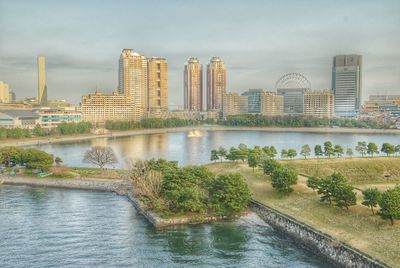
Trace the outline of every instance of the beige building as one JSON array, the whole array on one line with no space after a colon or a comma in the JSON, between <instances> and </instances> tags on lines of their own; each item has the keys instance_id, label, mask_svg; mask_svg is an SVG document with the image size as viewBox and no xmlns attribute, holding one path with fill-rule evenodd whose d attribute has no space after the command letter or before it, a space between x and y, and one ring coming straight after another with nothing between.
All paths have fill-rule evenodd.
<instances>
[{"instance_id":1,"label":"beige building","mask_svg":"<svg viewBox=\"0 0 400 268\"><path fill-rule=\"evenodd\" d=\"M82 116L80 112L76 111L76 107L62 107L54 108L46 107L42 107L36 111L40 116L41 121L40 125L44 128L49 129L55 128L62 123L77 123L81 121Z\"/></svg>"},{"instance_id":2,"label":"beige building","mask_svg":"<svg viewBox=\"0 0 400 268\"><path fill-rule=\"evenodd\" d=\"M231 115L243 114L248 113L248 96L244 96L240 95L237 93L225 93L223 96L223 107L222 105L223 117L225 117Z\"/></svg>"},{"instance_id":3,"label":"beige building","mask_svg":"<svg viewBox=\"0 0 400 268\"><path fill-rule=\"evenodd\" d=\"M146 57L135 52L131 49L123 49L123 50L120 56L119 65L119 91L120 95L123 95L132 100L132 104L135 111L135 118L144 118L147 110L148 99L147 94L147 62Z\"/></svg>"},{"instance_id":4,"label":"beige building","mask_svg":"<svg viewBox=\"0 0 400 268\"><path fill-rule=\"evenodd\" d=\"M202 66L197 58L191 57L188 62L185 66L184 71L184 109L191 111L203 111L203 93L202 70Z\"/></svg>"},{"instance_id":5,"label":"beige building","mask_svg":"<svg viewBox=\"0 0 400 268\"><path fill-rule=\"evenodd\" d=\"M304 93L304 116L310 116L324 118L330 118L334 116L334 93L330 90L326 90L318 91L306 90Z\"/></svg>"},{"instance_id":6,"label":"beige building","mask_svg":"<svg viewBox=\"0 0 400 268\"><path fill-rule=\"evenodd\" d=\"M48 99L47 93L46 74L45 57L43 56L38 56L37 60L38 68L38 104L42 106L47 106L47 97Z\"/></svg>"},{"instance_id":7,"label":"beige building","mask_svg":"<svg viewBox=\"0 0 400 268\"><path fill-rule=\"evenodd\" d=\"M282 116L284 113L283 105L284 99L284 97L276 94L277 93L271 92L262 92L260 95L260 112L262 115L271 116Z\"/></svg>"},{"instance_id":8,"label":"beige building","mask_svg":"<svg viewBox=\"0 0 400 268\"><path fill-rule=\"evenodd\" d=\"M148 112L157 114L168 110L168 67L167 60L164 58L154 57L147 60L148 66L148 99Z\"/></svg>"},{"instance_id":9,"label":"beige building","mask_svg":"<svg viewBox=\"0 0 400 268\"><path fill-rule=\"evenodd\" d=\"M214 110L221 111L222 109L223 96L226 92L226 66L222 60L218 57L212 57L210 62L207 66L207 110L209 111Z\"/></svg>"},{"instance_id":10,"label":"beige building","mask_svg":"<svg viewBox=\"0 0 400 268\"><path fill-rule=\"evenodd\" d=\"M142 118L142 114L139 114L135 108L132 101L132 97L123 95L120 94L116 91L111 94L104 94L98 91L97 90L94 94L90 94L82 97L82 101L80 106L78 110L82 115L82 121L86 121L94 123L104 123L109 120L112 121L138 121Z\"/></svg>"},{"instance_id":11,"label":"beige building","mask_svg":"<svg viewBox=\"0 0 400 268\"><path fill-rule=\"evenodd\" d=\"M9 85L2 81L0 81L0 103L9 103L10 101L10 96Z\"/></svg>"}]
</instances>

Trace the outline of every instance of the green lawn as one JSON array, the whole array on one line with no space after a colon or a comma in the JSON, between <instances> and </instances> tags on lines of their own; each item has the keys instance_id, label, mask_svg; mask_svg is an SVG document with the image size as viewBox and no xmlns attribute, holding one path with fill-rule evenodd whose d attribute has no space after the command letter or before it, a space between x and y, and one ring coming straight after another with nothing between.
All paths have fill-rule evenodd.
<instances>
[{"instance_id":1,"label":"green lawn","mask_svg":"<svg viewBox=\"0 0 400 268\"><path fill-rule=\"evenodd\" d=\"M253 198L265 204L291 216L337 238L362 251L392 266L400 267L400 223L391 226L389 221L383 221L378 217L372 215L369 209L359 204L351 207L349 211L320 203L318 195L305 186L306 178L300 178L298 184L294 186L294 192L286 196L279 195L272 187L268 177L258 170L254 173L245 163L217 163L208 165L210 170L217 173L232 172L239 172L245 177L253 194ZM383 173L383 167L387 167L396 177L392 179L399 182L399 171L395 167L400 166L400 159L377 158L375 159L351 159L303 160L281 161L296 168L301 172L311 174L317 170L317 164L320 169L319 175L329 174L334 170L344 172L352 182L356 182L359 186L363 186L363 181L373 184L386 183L385 188L395 184L387 184L383 178L375 180L371 179ZM374 173L363 180L363 174L369 171ZM363 199L358 192L358 203ZM364 173L360 174L362 169Z\"/></svg>"}]
</instances>

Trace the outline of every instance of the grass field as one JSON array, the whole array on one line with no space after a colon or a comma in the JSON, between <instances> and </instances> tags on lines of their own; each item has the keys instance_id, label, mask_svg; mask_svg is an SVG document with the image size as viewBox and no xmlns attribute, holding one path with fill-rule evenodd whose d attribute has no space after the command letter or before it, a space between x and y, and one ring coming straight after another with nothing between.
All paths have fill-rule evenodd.
<instances>
[{"instance_id":1,"label":"grass field","mask_svg":"<svg viewBox=\"0 0 400 268\"><path fill-rule=\"evenodd\" d=\"M260 170L253 172L246 164L224 163L208 164L210 170L217 173L240 172L246 179L255 199L333 236L366 253L392 266L400 267L400 223L391 226L389 221L382 220L377 216L372 215L370 209L361 205L361 193L357 192L358 200L358 205L350 207L349 211L320 203L318 195L306 186L306 178L300 176L298 184L294 186L294 192L286 196L279 195L272 187L268 176L262 174ZM355 158L354 159L294 160L281 162L295 167L300 172L314 175L319 167L318 175L329 175L335 170L344 173L352 183L362 188L368 185L377 185L383 188L393 187L395 183L400 181L400 159L390 158L363 159ZM387 182L385 178L379 177L387 170L392 173L391 182ZM367 180L363 176L369 172L373 173L367 176Z\"/></svg>"}]
</instances>

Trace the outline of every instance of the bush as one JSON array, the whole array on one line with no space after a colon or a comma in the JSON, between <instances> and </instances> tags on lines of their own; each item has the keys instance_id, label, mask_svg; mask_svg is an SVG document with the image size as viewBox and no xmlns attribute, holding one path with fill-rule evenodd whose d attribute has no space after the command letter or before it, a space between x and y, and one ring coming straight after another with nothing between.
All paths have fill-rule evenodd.
<instances>
[{"instance_id":1,"label":"bush","mask_svg":"<svg viewBox=\"0 0 400 268\"><path fill-rule=\"evenodd\" d=\"M394 220L396 220L400 219L400 186L396 186L395 188L391 189L388 190L383 193L381 198L379 202L379 206L381 207L380 211L378 213L382 219L388 219L390 220L392 225L394 224Z\"/></svg>"},{"instance_id":2,"label":"bush","mask_svg":"<svg viewBox=\"0 0 400 268\"><path fill-rule=\"evenodd\" d=\"M283 193L289 193L293 191L292 187L290 186L296 184L298 179L298 175L296 171L294 169L284 166L283 166L274 170L271 177L273 189L274 187L278 192Z\"/></svg>"}]
</instances>

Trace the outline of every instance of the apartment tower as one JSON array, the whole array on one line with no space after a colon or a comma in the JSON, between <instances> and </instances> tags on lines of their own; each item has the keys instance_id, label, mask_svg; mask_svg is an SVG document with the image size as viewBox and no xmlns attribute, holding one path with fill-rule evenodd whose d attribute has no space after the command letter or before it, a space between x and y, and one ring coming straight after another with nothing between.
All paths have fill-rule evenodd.
<instances>
[{"instance_id":1,"label":"apartment tower","mask_svg":"<svg viewBox=\"0 0 400 268\"><path fill-rule=\"evenodd\" d=\"M354 117L359 113L361 106L362 82L362 55L338 55L333 58L332 81L332 88L334 92L335 100L335 115L342 117Z\"/></svg>"},{"instance_id":2,"label":"apartment tower","mask_svg":"<svg viewBox=\"0 0 400 268\"><path fill-rule=\"evenodd\" d=\"M148 111L151 113L167 112L168 108L168 67L167 60L164 58L154 57L147 60L148 66L148 95Z\"/></svg>"},{"instance_id":3,"label":"apartment tower","mask_svg":"<svg viewBox=\"0 0 400 268\"><path fill-rule=\"evenodd\" d=\"M221 111L222 109L223 97L226 92L226 67L222 60L218 57L212 57L207 67L207 111L216 110Z\"/></svg>"},{"instance_id":4,"label":"apartment tower","mask_svg":"<svg viewBox=\"0 0 400 268\"><path fill-rule=\"evenodd\" d=\"M38 71L38 104L42 106L47 106L47 92L46 75L45 56L39 56L37 57Z\"/></svg>"},{"instance_id":5,"label":"apartment tower","mask_svg":"<svg viewBox=\"0 0 400 268\"><path fill-rule=\"evenodd\" d=\"M147 62L146 57L138 53L133 51L133 49L123 49L119 61L119 83L118 90L120 94L131 100L133 106L135 111L135 120L139 120L144 118L148 106L147 85Z\"/></svg>"},{"instance_id":6,"label":"apartment tower","mask_svg":"<svg viewBox=\"0 0 400 268\"><path fill-rule=\"evenodd\" d=\"M185 65L184 70L184 109L191 111L203 111L203 95L202 72L202 66L197 58L191 57Z\"/></svg>"}]
</instances>

